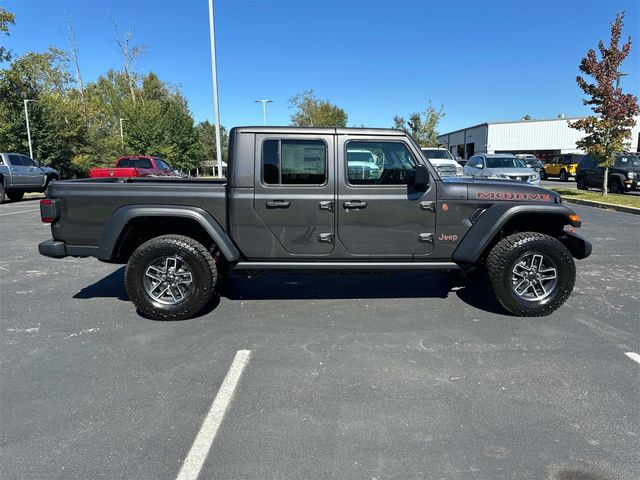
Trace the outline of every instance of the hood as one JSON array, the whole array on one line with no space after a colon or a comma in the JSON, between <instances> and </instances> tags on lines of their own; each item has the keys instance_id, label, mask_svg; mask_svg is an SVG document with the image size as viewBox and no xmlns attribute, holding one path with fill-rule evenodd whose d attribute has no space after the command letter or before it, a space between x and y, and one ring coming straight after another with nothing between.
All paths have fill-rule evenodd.
<instances>
[{"instance_id":1,"label":"hood","mask_svg":"<svg viewBox=\"0 0 640 480\"><path fill-rule=\"evenodd\" d=\"M486 170L491 173L498 174L506 174L512 176L526 176L531 175L536 173L532 169L528 168L487 168Z\"/></svg>"},{"instance_id":2,"label":"hood","mask_svg":"<svg viewBox=\"0 0 640 480\"><path fill-rule=\"evenodd\" d=\"M561 204L561 196L553 191L522 182L463 177L447 177L442 179L442 189L438 189L438 199L467 199L481 202L492 203L498 201L518 203L526 203Z\"/></svg>"}]
</instances>

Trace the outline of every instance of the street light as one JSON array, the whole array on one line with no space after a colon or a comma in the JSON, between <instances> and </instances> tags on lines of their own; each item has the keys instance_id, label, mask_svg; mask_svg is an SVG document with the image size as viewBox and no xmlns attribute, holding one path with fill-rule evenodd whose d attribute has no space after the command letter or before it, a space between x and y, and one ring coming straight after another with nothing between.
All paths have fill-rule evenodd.
<instances>
[{"instance_id":1,"label":"street light","mask_svg":"<svg viewBox=\"0 0 640 480\"><path fill-rule=\"evenodd\" d=\"M28 112L28 102L33 102L36 100L24 99L24 103L25 115L27 131L29 147L30 157L31 158L33 159L32 141L31 140L30 128Z\"/></svg>"},{"instance_id":2,"label":"street light","mask_svg":"<svg viewBox=\"0 0 640 480\"><path fill-rule=\"evenodd\" d=\"M259 100L255 100L256 103L262 103L263 113L263 121L265 126L267 125L266 106L267 103L273 103L273 100L267 99L261 99Z\"/></svg>"},{"instance_id":3,"label":"street light","mask_svg":"<svg viewBox=\"0 0 640 480\"><path fill-rule=\"evenodd\" d=\"M618 73L618 75L616 81L616 89L618 89L620 85L620 78L623 76L629 76L629 73Z\"/></svg>"},{"instance_id":4,"label":"street light","mask_svg":"<svg viewBox=\"0 0 640 480\"><path fill-rule=\"evenodd\" d=\"M218 177L222 178L221 142L220 135L220 126L218 100L217 79L216 51L215 46L214 14L213 7L213 0L208 0L209 10L210 42L211 50L212 72L213 88L214 114L216 142L216 153L218 168Z\"/></svg>"},{"instance_id":5,"label":"street light","mask_svg":"<svg viewBox=\"0 0 640 480\"><path fill-rule=\"evenodd\" d=\"M124 118L120 118L119 120L120 124L120 128L121 144L122 153L124 156L125 152L124 142L123 127L123 121L127 120Z\"/></svg>"}]
</instances>

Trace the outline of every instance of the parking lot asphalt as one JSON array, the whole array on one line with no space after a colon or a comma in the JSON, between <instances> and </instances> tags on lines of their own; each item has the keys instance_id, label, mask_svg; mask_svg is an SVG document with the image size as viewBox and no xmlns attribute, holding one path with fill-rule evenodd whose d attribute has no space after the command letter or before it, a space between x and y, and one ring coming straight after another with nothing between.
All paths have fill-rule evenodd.
<instances>
[{"instance_id":1,"label":"parking lot asphalt","mask_svg":"<svg viewBox=\"0 0 640 480\"><path fill-rule=\"evenodd\" d=\"M578 275L575 291L562 308L545 318L514 318L501 312L481 276L464 279L453 273L321 274L272 273L255 276L232 275L222 288L222 294L200 318L176 322L156 322L137 315L123 288L123 267L88 259L49 259L37 255L37 243L50 237L49 228L39 222L37 199L0 205L0 239L4 248L0 263L0 479L78 478L175 479L238 350L251 350L250 358L198 478L205 479L469 479L630 480L640 478L640 365L624 353L640 351L640 217L579 206L572 207L584 218L582 233L594 243L594 255L577 263Z\"/></svg>"}]
</instances>

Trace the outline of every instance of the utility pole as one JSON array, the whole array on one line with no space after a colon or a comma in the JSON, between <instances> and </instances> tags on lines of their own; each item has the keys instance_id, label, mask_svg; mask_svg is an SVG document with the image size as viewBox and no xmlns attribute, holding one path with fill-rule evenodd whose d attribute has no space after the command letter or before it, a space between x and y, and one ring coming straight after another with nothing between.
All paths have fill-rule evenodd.
<instances>
[{"instance_id":1,"label":"utility pole","mask_svg":"<svg viewBox=\"0 0 640 480\"><path fill-rule=\"evenodd\" d=\"M125 152L124 142L123 127L123 121L127 119L124 118L120 118L119 120L120 124L120 128L121 144L122 153L124 156Z\"/></svg>"},{"instance_id":2,"label":"utility pole","mask_svg":"<svg viewBox=\"0 0 640 480\"><path fill-rule=\"evenodd\" d=\"M215 45L214 13L213 4L213 0L208 0L209 10L210 42L211 50L212 72L213 88L214 114L216 142L216 152L218 171L218 177L222 179L222 170L220 128L219 112L218 99L217 78L216 50Z\"/></svg>"},{"instance_id":3,"label":"utility pole","mask_svg":"<svg viewBox=\"0 0 640 480\"><path fill-rule=\"evenodd\" d=\"M30 156L31 159L33 159L33 153L31 136L30 132L30 128L28 112L28 102L32 102L36 100L34 100L24 99L24 103L25 115L27 131L29 148Z\"/></svg>"},{"instance_id":4,"label":"utility pole","mask_svg":"<svg viewBox=\"0 0 640 480\"><path fill-rule=\"evenodd\" d=\"M267 124L266 105L268 103L273 103L273 100L265 99L261 99L259 100L255 100L256 103L262 103L263 115L263 122L266 127Z\"/></svg>"}]
</instances>

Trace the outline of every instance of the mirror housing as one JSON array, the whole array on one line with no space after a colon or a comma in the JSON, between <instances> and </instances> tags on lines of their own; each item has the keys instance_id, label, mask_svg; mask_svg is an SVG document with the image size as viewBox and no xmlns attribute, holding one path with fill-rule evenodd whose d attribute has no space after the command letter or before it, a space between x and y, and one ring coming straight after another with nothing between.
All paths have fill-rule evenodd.
<instances>
[{"instance_id":1,"label":"mirror housing","mask_svg":"<svg viewBox=\"0 0 640 480\"><path fill-rule=\"evenodd\" d=\"M476 164L475 163L474 168L480 169L483 169L484 168L483 164L478 163L480 164Z\"/></svg>"},{"instance_id":2,"label":"mirror housing","mask_svg":"<svg viewBox=\"0 0 640 480\"><path fill-rule=\"evenodd\" d=\"M415 167L414 184L417 189L426 190L429 185L429 172L428 168L424 165L420 164Z\"/></svg>"}]
</instances>

